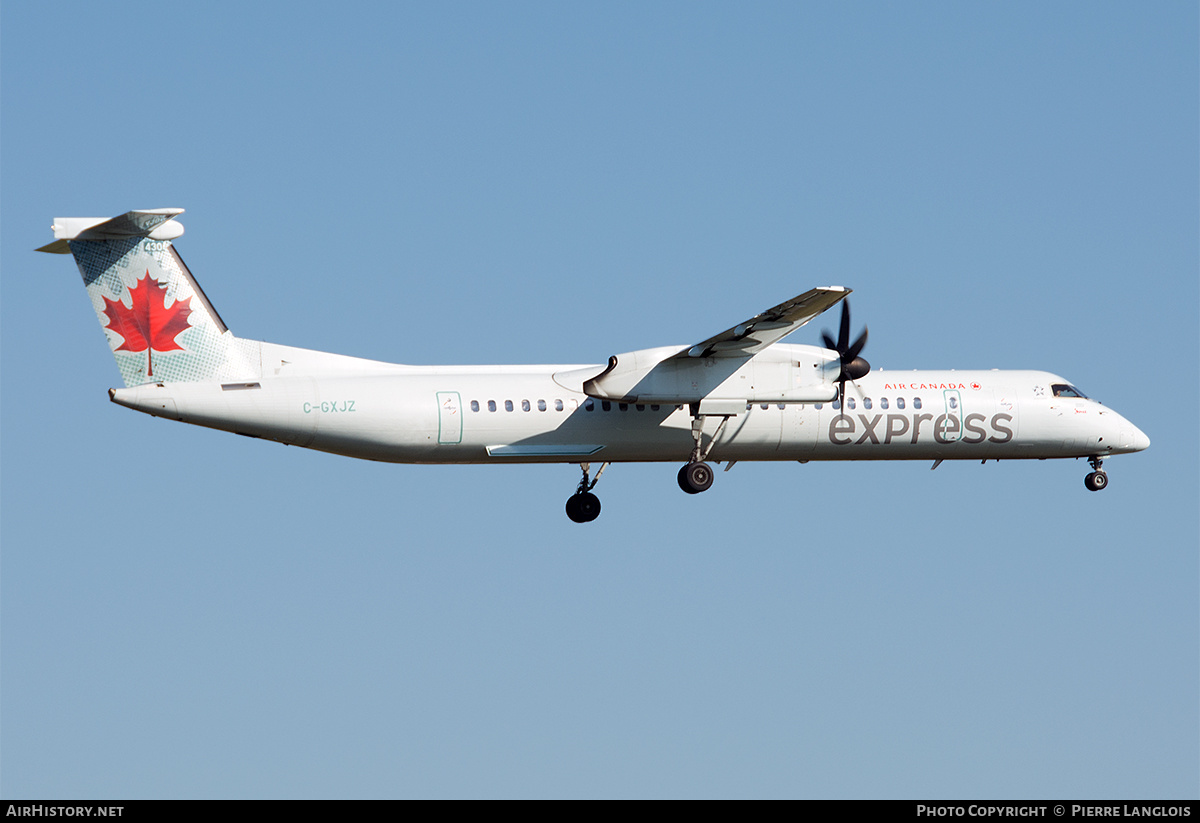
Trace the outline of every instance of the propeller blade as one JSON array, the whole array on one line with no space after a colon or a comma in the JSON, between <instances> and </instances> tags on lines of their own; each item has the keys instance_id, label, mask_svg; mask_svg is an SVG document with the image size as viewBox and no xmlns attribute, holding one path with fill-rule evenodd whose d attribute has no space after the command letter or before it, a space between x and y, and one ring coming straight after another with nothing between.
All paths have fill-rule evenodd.
<instances>
[{"instance_id":1,"label":"propeller blade","mask_svg":"<svg viewBox=\"0 0 1200 823\"><path fill-rule=\"evenodd\" d=\"M850 321L848 299L842 302L842 311L839 332L838 343L836 349L839 353L844 353L847 349L849 342Z\"/></svg>"},{"instance_id":2,"label":"propeller blade","mask_svg":"<svg viewBox=\"0 0 1200 823\"><path fill-rule=\"evenodd\" d=\"M863 332L850 348L846 352L842 354L843 360L847 362L852 361L857 357L865 346L868 338L868 328L864 326Z\"/></svg>"},{"instance_id":3,"label":"propeller blade","mask_svg":"<svg viewBox=\"0 0 1200 823\"><path fill-rule=\"evenodd\" d=\"M839 335L836 343L827 330L822 332L822 340L827 348L836 351L839 357L840 369L837 379L840 389L840 394L844 403L845 397L845 384L847 380L858 380L870 371L870 364L859 356L868 341L868 330L866 326L854 342L850 344L850 316L848 300L842 302L842 312L839 327Z\"/></svg>"}]
</instances>

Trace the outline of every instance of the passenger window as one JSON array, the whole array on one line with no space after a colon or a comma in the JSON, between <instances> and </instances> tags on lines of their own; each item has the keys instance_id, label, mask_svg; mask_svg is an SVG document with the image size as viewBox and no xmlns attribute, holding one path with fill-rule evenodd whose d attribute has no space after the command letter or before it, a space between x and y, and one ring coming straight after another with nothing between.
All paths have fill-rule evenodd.
<instances>
[{"instance_id":1,"label":"passenger window","mask_svg":"<svg viewBox=\"0 0 1200 823\"><path fill-rule=\"evenodd\" d=\"M779 403L778 405L777 403L777 408L781 411L785 409L785 404L781 403Z\"/></svg>"},{"instance_id":2,"label":"passenger window","mask_svg":"<svg viewBox=\"0 0 1200 823\"><path fill-rule=\"evenodd\" d=\"M650 408L652 412L653 411L659 411L660 409L660 405L656 404L651 404Z\"/></svg>"},{"instance_id":3,"label":"passenger window","mask_svg":"<svg viewBox=\"0 0 1200 823\"><path fill-rule=\"evenodd\" d=\"M620 411L627 411L629 407L629 404L625 403L619 403L619 407L618 405Z\"/></svg>"},{"instance_id":4,"label":"passenger window","mask_svg":"<svg viewBox=\"0 0 1200 823\"><path fill-rule=\"evenodd\" d=\"M514 411L514 406L513 401L509 400L504 401L505 410L509 412Z\"/></svg>"},{"instance_id":5,"label":"passenger window","mask_svg":"<svg viewBox=\"0 0 1200 823\"><path fill-rule=\"evenodd\" d=\"M880 405L881 409L886 410L889 408L889 402L887 397L881 397L880 400Z\"/></svg>"},{"instance_id":6,"label":"passenger window","mask_svg":"<svg viewBox=\"0 0 1200 823\"><path fill-rule=\"evenodd\" d=\"M603 411L610 411L612 406L610 401L604 400L601 405Z\"/></svg>"},{"instance_id":7,"label":"passenger window","mask_svg":"<svg viewBox=\"0 0 1200 823\"><path fill-rule=\"evenodd\" d=\"M765 410L769 409L769 404L765 403L761 403L763 404L760 404L760 409Z\"/></svg>"},{"instance_id":8,"label":"passenger window","mask_svg":"<svg viewBox=\"0 0 1200 823\"><path fill-rule=\"evenodd\" d=\"M538 410L543 412L547 410L547 405L545 399L538 399L537 404Z\"/></svg>"},{"instance_id":9,"label":"passenger window","mask_svg":"<svg viewBox=\"0 0 1200 823\"><path fill-rule=\"evenodd\" d=\"M521 401L521 406L523 411L527 412L531 410L531 405L529 400L526 399Z\"/></svg>"},{"instance_id":10,"label":"passenger window","mask_svg":"<svg viewBox=\"0 0 1200 823\"><path fill-rule=\"evenodd\" d=\"M852 410L856 409L856 402L854 398L850 397L851 398L847 398L847 408Z\"/></svg>"},{"instance_id":11,"label":"passenger window","mask_svg":"<svg viewBox=\"0 0 1200 823\"><path fill-rule=\"evenodd\" d=\"M949 407L952 409L958 409L958 401L956 397L951 396L949 399Z\"/></svg>"},{"instance_id":12,"label":"passenger window","mask_svg":"<svg viewBox=\"0 0 1200 823\"><path fill-rule=\"evenodd\" d=\"M497 411L497 406L496 401L490 399L487 403L488 411L493 412Z\"/></svg>"},{"instance_id":13,"label":"passenger window","mask_svg":"<svg viewBox=\"0 0 1200 823\"><path fill-rule=\"evenodd\" d=\"M818 410L822 410L824 404L822 403L814 403L814 408Z\"/></svg>"},{"instance_id":14,"label":"passenger window","mask_svg":"<svg viewBox=\"0 0 1200 823\"><path fill-rule=\"evenodd\" d=\"M584 402L584 407L585 411L590 412L594 410L594 400L590 398Z\"/></svg>"},{"instance_id":15,"label":"passenger window","mask_svg":"<svg viewBox=\"0 0 1200 823\"><path fill-rule=\"evenodd\" d=\"M831 405L833 409L837 410L841 410L841 400L839 399L833 401Z\"/></svg>"},{"instance_id":16,"label":"passenger window","mask_svg":"<svg viewBox=\"0 0 1200 823\"><path fill-rule=\"evenodd\" d=\"M472 412L478 412L480 409L479 402L476 400L472 400L470 403L470 407Z\"/></svg>"},{"instance_id":17,"label":"passenger window","mask_svg":"<svg viewBox=\"0 0 1200 823\"><path fill-rule=\"evenodd\" d=\"M897 408L903 410L905 407L905 399L902 397L897 397L896 402Z\"/></svg>"},{"instance_id":18,"label":"passenger window","mask_svg":"<svg viewBox=\"0 0 1200 823\"><path fill-rule=\"evenodd\" d=\"M863 403L864 409L868 410L872 409L872 402L871 398L867 397L863 399Z\"/></svg>"},{"instance_id":19,"label":"passenger window","mask_svg":"<svg viewBox=\"0 0 1200 823\"><path fill-rule=\"evenodd\" d=\"M640 412L645 411L646 407L645 404L637 404L636 406L636 410Z\"/></svg>"},{"instance_id":20,"label":"passenger window","mask_svg":"<svg viewBox=\"0 0 1200 823\"><path fill-rule=\"evenodd\" d=\"M913 408L918 410L922 408L922 403L920 397L914 397L913 400Z\"/></svg>"}]
</instances>

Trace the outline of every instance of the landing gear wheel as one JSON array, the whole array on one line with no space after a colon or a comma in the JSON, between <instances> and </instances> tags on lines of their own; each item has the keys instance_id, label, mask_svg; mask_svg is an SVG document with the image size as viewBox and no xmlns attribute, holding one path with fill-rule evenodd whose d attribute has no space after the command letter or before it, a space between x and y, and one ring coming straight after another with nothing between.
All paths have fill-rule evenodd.
<instances>
[{"instance_id":1,"label":"landing gear wheel","mask_svg":"<svg viewBox=\"0 0 1200 823\"><path fill-rule=\"evenodd\" d=\"M712 486L714 479L714 474L711 467L707 463L701 462L693 462L681 467L677 477L680 488L688 494L699 494Z\"/></svg>"},{"instance_id":2,"label":"landing gear wheel","mask_svg":"<svg viewBox=\"0 0 1200 823\"><path fill-rule=\"evenodd\" d=\"M1108 479L1106 473L1098 470L1086 475L1084 480L1086 488L1091 491L1099 491L1104 489L1108 484Z\"/></svg>"},{"instance_id":3,"label":"landing gear wheel","mask_svg":"<svg viewBox=\"0 0 1200 823\"><path fill-rule=\"evenodd\" d=\"M600 515L601 505L597 496L589 492L583 492L572 495L566 502L566 514L573 522L580 523L591 522Z\"/></svg>"}]
</instances>

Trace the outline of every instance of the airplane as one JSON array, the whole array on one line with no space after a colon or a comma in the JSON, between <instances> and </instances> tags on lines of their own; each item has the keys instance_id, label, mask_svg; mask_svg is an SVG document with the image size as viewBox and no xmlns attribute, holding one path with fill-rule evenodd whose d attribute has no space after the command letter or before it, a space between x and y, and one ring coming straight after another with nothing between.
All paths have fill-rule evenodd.
<instances>
[{"instance_id":1,"label":"airplane","mask_svg":"<svg viewBox=\"0 0 1200 823\"><path fill-rule=\"evenodd\" d=\"M1103 460L1148 448L1150 439L1134 425L1057 375L1041 371L990 370L884 371L862 359L867 330L851 341L847 287L816 287L693 345L660 347L613 355L603 364L456 366L400 365L234 337L172 244L183 232L178 209L133 210L115 218L55 218L54 241L37 251L73 255L125 384L108 392L112 402L150 415L350 457L412 464L578 463L583 474L565 506L569 519L581 523L594 521L602 508L593 490L608 465L624 462L682 462L677 483L688 494L701 494L714 484L713 462L729 470L738 461L932 460L934 470L945 460L1086 458L1092 470L1085 478L1086 489L1097 492L1108 486ZM823 347L778 342L840 302L839 335L822 334Z\"/></svg>"}]
</instances>

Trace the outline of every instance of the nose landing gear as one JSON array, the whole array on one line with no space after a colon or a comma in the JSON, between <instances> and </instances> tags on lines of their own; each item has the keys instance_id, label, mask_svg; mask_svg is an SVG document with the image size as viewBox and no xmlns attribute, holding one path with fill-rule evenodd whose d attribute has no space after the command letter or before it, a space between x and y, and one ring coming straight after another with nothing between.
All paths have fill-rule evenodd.
<instances>
[{"instance_id":1,"label":"nose landing gear","mask_svg":"<svg viewBox=\"0 0 1200 823\"><path fill-rule=\"evenodd\" d=\"M1094 471L1086 475L1084 479L1085 487L1091 491L1100 491L1107 487L1108 483L1107 475L1102 469L1102 462L1103 458L1097 456L1089 457L1089 463Z\"/></svg>"}]
</instances>

